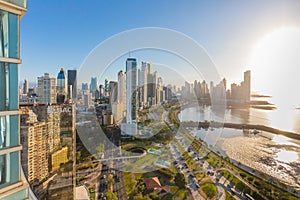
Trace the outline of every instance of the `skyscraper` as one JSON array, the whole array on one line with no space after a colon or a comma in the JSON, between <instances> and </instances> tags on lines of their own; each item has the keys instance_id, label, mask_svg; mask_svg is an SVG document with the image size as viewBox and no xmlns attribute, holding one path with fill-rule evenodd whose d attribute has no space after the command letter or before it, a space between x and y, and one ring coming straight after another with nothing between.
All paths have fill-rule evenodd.
<instances>
[{"instance_id":1,"label":"skyscraper","mask_svg":"<svg viewBox=\"0 0 300 200\"><path fill-rule=\"evenodd\" d=\"M50 78L49 74L48 73L44 73L44 76L40 77L38 77L38 92L39 102L42 103L50 103L50 104L58 102L56 100L56 79L54 78Z\"/></svg>"},{"instance_id":2,"label":"skyscraper","mask_svg":"<svg viewBox=\"0 0 300 200\"><path fill-rule=\"evenodd\" d=\"M110 105L114 103L117 103L118 91L118 83L115 81L110 81L109 84L109 95Z\"/></svg>"},{"instance_id":3,"label":"skyscraper","mask_svg":"<svg viewBox=\"0 0 300 200\"><path fill-rule=\"evenodd\" d=\"M147 103L147 87L148 81L147 83L148 69L148 65L150 65L149 63L143 62L142 61L141 72L141 86L139 87L142 87L142 96L143 104L146 105Z\"/></svg>"},{"instance_id":4,"label":"skyscraper","mask_svg":"<svg viewBox=\"0 0 300 200\"><path fill-rule=\"evenodd\" d=\"M99 97L100 99L103 98L104 94L104 87L101 83L99 86Z\"/></svg>"},{"instance_id":5,"label":"skyscraper","mask_svg":"<svg viewBox=\"0 0 300 200\"><path fill-rule=\"evenodd\" d=\"M90 91L94 96L94 94L97 89L97 77L91 77L90 90Z\"/></svg>"},{"instance_id":6,"label":"skyscraper","mask_svg":"<svg viewBox=\"0 0 300 200\"><path fill-rule=\"evenodd\" d=\"M67 71L68 77L68 94L69 98L73 98L71 99L75 100L77 99L77 70L69 70Z\"/></svg>"},{"instance_id":7,"label":"skyscraper","mask_svg":"<svg viewBox=\"0 0 300 200\"><path fill-rule=\"evenodd\" d=\"M118 74L118 98L117 98L119 103L125 103L126 101L126 73L122 71L121 70Z\"/></svg>"},{"instance_id":8,"label":"skyscraper","mask_svg":"<svg viewBox=\"0 0 300 200\"><path fill-rule=\"evenodd\" d=\"M152 105L158 104L157 103L157 85L158 79L157 81L158 77L158 74L156 70L153 74L152 79L152 100L151 98Z\"/></svg>"},{"instance_id":9,"label":"skyscraper","mask_svg":"<svg viewBox=\"0 0 300 200\"><path fill-rule=\"evenodd\" d=\"M132 123L136 121L137 113L137 62L135 58L128 58L126 61L126 122L128 123Z\"/></svg>"},{"instance_id":10,"label":"skyscraper","mask_svg":"<svg viewBox=\"0 0 300 200\"><path fill-rule=\"evenodd\" d=\"M153 91L153 80L152 67L152 63L147 63L148 74L147 75L147 101L151 106L152 102L152 97L154 96Z\"/></svg>"},{"instance_id":11,"label":"skyscraper","mask_svg":"<svg viewBox=\"0 0 300 200\"><path fill-rule=\"evenodd\" d=\"M248 69L248 71L245 71L244 74L244 82L243 93L244 101L249 102L250 102L251 90L251 73Z\"/></svg>"},{"instance_id":12,"label":"skyscraper","mask_svg":"<svg viewBox=\"0 0 300 200\"><path fill-rule=\"evenodd\" d=\"M117 100L112 106L112 113L117 124L122 123L123 120L125 116L124 114L126 109L126 73L121 70L121 71L118 72L118 76L117 93Z\"/></svg>"},{"instance_id":13,"label":"skyscraper","mask_svg":"<svg viewBox=\"0 0 300 200\"><path fill-rule=\"evenodd\" d=\"M27 94L28 92L28 82L25 78L23 86L23 94Z\"/></svg>"},{"instance_id":14,"label":"skyscraper","mask_svg":"<svg viewBox=\"0 0 300 200\"><path fill-rule=\"evenodd\" d=\"M163 81L162 77L158 77L157 82L157 87L156 96L156 100L157 104L161 103L163 101L162 99L161 92L163 88Z\"/></svg>"},{"instance_id":15,"label":"skyscraper","mask_svg":"<svg viewBox=\"0 0 300 200\"><path fill-rule=\"evenodd\" d=\"M65 101L67 97L68 89L68 85L67 76L63 68L62 67L59 73L58 72L57 81L57 101L58 103L62 103L65 102Z\"/></svg>"},{"instance_id":16,"label":"skyscraper","mask_svg":"<svg viewBox=\"0 0 300 200\"><path fill-rule=\"evenodd\" d=\"M88 90L88 83L82 83L82 91Z\"/></svg>"},{"instance_id":17,"label":"skyscraper","mask_svg":"<svg viewBox=\"0 0 300 200\"><path fill-rule=\"evenodd\" d=\"M18 85L18 66L21 62L19 51L20 49L19 35L20 31L20 20L27 10L27 1L23 0L17 1L0 1L0 38L1 36L0 45L0 200L19 199L28 199L28 185L21 174L20 157L20 152L22 149L19 139L20 136L19 131L19 118Z\"/></svg>"}]
</instances>

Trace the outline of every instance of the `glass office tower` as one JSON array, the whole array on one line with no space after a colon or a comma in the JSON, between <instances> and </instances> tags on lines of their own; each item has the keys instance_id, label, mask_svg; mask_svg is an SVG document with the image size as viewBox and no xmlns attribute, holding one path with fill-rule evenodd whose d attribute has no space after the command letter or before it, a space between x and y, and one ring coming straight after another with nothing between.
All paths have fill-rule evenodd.
<instances>
[{"instance_id":1,"label":"glass office tower","mask_svg":"<svg viewBox=\"0 0 300 200\"><path fill-rule=\"evenodd\" d=\"M28 186L21 173L20 158L20 152L23 148L20 144L19 125L18 78L18 66L21 62L20 57L20 42L19 44L20 32L20 20L27 10L27 0L0 0L0 200L17 200L28 199Z\"/></svg>"}]
</instances>

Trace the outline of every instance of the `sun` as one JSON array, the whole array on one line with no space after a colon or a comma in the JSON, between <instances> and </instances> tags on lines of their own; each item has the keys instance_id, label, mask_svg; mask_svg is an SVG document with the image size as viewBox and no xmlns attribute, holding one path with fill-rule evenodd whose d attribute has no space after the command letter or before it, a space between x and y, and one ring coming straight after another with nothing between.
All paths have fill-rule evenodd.
<instances>
[{"instance_id":1,"label":"sun","mask_svg":"<svg viewBox=\"0 0 300 200\"><path fill-rule=\"evenodd\" d=\"M300 33L300 27L284 27L271 32L260 39L257 42L253 47L251 54L250 54L248 63L251 67L252 73L252 91L256 91L261 93L273 95L275 103L276 103L282 106L296 106L300 105Z\"/></svg>"}]
</instances>

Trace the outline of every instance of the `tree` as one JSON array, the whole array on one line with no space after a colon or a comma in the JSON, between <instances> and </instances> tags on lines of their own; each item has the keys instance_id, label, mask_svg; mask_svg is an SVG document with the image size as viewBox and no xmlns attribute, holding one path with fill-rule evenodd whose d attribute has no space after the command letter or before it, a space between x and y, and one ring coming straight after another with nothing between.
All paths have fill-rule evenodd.
<instances>
[{"instance_id":1,"label":"tree","mask_svg":"<svg viewBox=\"0 0 300 200\"><path fill-rule=\"evenodd\" d=\"M104 145L102 142L100 145L96 147L96 151L99 153L103 153L104 149Z\"/></svg>"},{"instance_id":2,"label":"tree","mask_svg":"<svg viewBox=\"0 0 300 200\"><path fill-rule=\"evenodd\" d=\"M136 194L135 194L133 198L133 200L144 200L144 198L142 194L140 193Z\"/></svg>"},{"instance_id":3,"label":"tree","mask_svg":"<svg viewBox=\"0 0 300 200\"><path fill-rule=\"evenodd\" d=\"M155 200L159 200L158 194L154 192L151 192L149 195L150 199Z\"/></svg>"},{"instance_id":4,"label":"tree","mask_svg":"<svg viewBox=\"0 0 300 200\"><path fill-rule=\"evenodd\" d=\"M108 180L108 184L113 184L115 182L114 178L110 177Z\"/></svg>"},{"instance_id":5,"label":"tree","mask_svg":"<svg viewBox=\"0 0 300 200\"><path fill-rule=\"evenodd\" d=\"M184 189L186 188L186 184L187 184L183 173L177 173L175 176L175 180L174 178L175 183L180 189Z\"/></svg>"},{"instance_id":6,"label":"tree","mask_svg":"<svg viewBox=\"0 0 300 200\"><path fill-rule=\"evenodd\" d=\"M245 188L245 186L242 182L238 182L235 187L237 187L235 188L242 192Z\"/></svg>"},{"instance_id":7,"label":"tree","mask_svg":"<svg viewBox=\"0 0 300 200\"><path fill-rule=\"evenodd\" d=\"M107 199L110 200L118 200L118 198L116 194L110 191L109 190L106 194Z\"/></svg>"}]
</instances>

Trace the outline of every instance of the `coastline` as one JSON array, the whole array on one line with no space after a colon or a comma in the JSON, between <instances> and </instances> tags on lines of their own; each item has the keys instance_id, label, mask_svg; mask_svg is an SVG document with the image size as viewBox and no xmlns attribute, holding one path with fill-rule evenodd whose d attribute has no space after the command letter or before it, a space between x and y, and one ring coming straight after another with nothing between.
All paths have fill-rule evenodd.
<instances>
[{"instance_id":1,"label":"coastline","mask_svg":"<svg viewBox=\"0 0 300 200\"><path fill-rule=\"evenodd\" d=\"M256 129L256 130L268 132L273 134L282 135L292 139L300 140L300 134L294 132L286 131L263 125L248 124L232 123L226 123L216 122L212 121L212 122L207 121L201 122L195 122L189 121L191 122L179 122L185 126L188 126L201 128L206 129L211 127L215 128L219 128L226 127L224 128L243 129Z\"/></svg>"},{"instance_id":2,"label":"coastline","mask_svg":"<svg viewBox=\"0 0 300 200\"><path fill-rule=\"evenodd\" d=\"M243 129L254 129L262 131L264 131L279 135L282 135L292 139L300 140L300 134L294 133L296 132L285 131L271 127L263 125L245 124L226 123L225 123L224 122L224 127L228 128Z\"/></svg>"},{"instance_id":3,"label":"coastline","mask_svg":"<svg viewBox=\"0 0 300 200\"><path fill-rule=\"evenodd\" d=\"M282 135L292 139L300 140L300 133L293 132L291 131L287 131L276 128L269 126L257 124L250 124L225 122L225 123L213 121L204 121L200 122L188 121L180 121L180 124L201 128L208 128L212 127L217 128L226 127L224 128L243 129L255 129L261 131L265 131L273 134ZM183 109L178 112L178 115L182 110L193 106L195 103L193 104L187 104L183 105L181 109ZM271 105L273 104L268 104Z\"/></svg>"},{"instance_id":4,"label":"coastline","mask_svg":"<svg viewBox=\"0 0 300 200\"><path fill-rule=\"evenodd\" d=\"M286 167L287 165L282 161L274 159L274 155L281 151L276 149L271 156L271 151L265 144L272 146L273 148L277 148L274 142L268 137L260 135L260 139L258 141L257 137L242 137L224 138L222 146L218 149L211 149L216 155L221 156L227 155L236 167L246 171L256 177L261 178L268 177L268 180L275 178L280 183L286 184L286 188L282 190L291 193L291 191L297 191L296 197L299 197L299 182L295 179L297 171L293 165ZM179 122L185 127L194 127L207 129L212 128L221 128L223 127L235 129L254 129L263 131L278 135L283 135L290 138L300 140L300 134L295 133L293 132L285 131L262 125L249 124L229 123L211 122L207 121L201 122L194 122L191 121L187 122ZM279 149L283 145L279 145ZM283 172L284 177L281 177ZM248 159L244 157L247 155Z\"/></svg>"}]
</instances>

